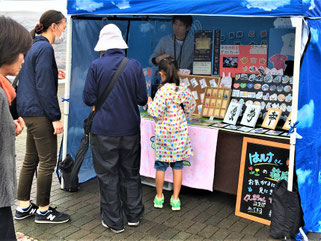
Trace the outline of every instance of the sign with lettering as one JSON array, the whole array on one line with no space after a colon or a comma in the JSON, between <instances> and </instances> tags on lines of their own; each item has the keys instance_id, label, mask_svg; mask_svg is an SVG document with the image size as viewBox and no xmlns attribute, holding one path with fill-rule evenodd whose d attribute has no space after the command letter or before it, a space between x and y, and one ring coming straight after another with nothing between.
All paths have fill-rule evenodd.
<instances>
[{"instance_id":1,"label":"sign with lettering","mask_svg":"<svg viewBox=\"0 0 321 241\"><path fill-rule=\"evenodd\" d=\"M270 223L272 212L272 194L276 183L282 179L288 180L288 162L290 145L281 143L252 138L243 137L243 142L238 185L236 207L235 215L268 225L270 225Z\"/></svg>"}]
</instances>

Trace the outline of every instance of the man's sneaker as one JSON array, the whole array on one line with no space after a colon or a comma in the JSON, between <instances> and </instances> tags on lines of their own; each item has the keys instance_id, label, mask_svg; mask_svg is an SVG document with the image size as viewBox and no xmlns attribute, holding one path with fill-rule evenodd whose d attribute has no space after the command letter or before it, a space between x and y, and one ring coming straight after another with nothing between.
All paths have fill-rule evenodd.
<instances>
[{"instance_id":1,"label":"man's sneaker","mask_svg":"<svg viewBox=\"0 0 321 241\"><path fill-rule=\"evenodd\" d=\"M157 195L155 196L154 201L154 207L157 208L163 208L164 199L164 195L162 193L162 198L158 198Z\"/></svg>"},{"instance_id":2,"label":"man's sneaker","mask_svg":"<svg viewBox=\"0 0 321 241\"><path fill-rule=\"evenodd\" d=\"M51 223L56 224L68 222L70 219L70 215L60 212L57 211L56 208L49 207L49 208L45 213L41 213L38 208L35 217L35 222L38 223Z\"/></svg>"},{"instance_id":3,"label":"man's sneaker","mask_svg":"<svg viewBox=\"0 0 321 241\"><path fill-rule=\"evenodd\" d=\"M170 203L171 207L172 205L172 210L175 211L179 211L180 209L180 204L181 206L180 202L180 199L176 200L173 199L173 196L171 196Z\"/></svg>"},{"instance_id":4,"label":"man's sneaker","mask_svg":"<svg viewBox=\"0 0 321 241\"><path fill-rule=\"evenodd\" d=\"M30 207L28 207L24 209L23 209L19 207L16 208L15 217L13 217L17 220L21 220L29 217L35 215L36 212L38 208L38 206L31 202L29 206Z\"/></svg>"},{"instance_id":5,"label":"man's sneaker","mask_svg":"<svg viewBox=\"0 0 321 241\"><path fill-rule=\"evenodd\" d=\"M102 224L104 227L109 229L116 234L118 234L124 232L125 229L123 228L118 230L111 228L109 228L107 224L106 225L102 219Z\"/></svg>"},{"instance_id":6,"label":"man's sneaker","mask_svg":"<svg viewBox=\"0 0 321 241\"><path fill-rule=\"evenodd\" d=\"M128 226L135 227L139 226L140 222L141 221L136 221L138 222L128 222Z\"/></svg>"}]
</instances>

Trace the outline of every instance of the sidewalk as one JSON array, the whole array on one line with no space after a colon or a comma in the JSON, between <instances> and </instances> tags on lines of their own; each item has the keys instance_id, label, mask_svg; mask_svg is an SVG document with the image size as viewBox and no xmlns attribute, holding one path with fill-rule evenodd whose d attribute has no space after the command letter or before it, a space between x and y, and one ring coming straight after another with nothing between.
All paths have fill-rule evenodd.
<instances>
[{"instance_id":1,"label":"sidewalk","mask_svg":"<svg viewBox=\"0 0 321 241\"><path fill-rule=\"evenodd\" d=\"M99 211L99 191L97 179L93 179L81 185L79 191L75 193L71 193L60 190L59 184L56 176L54 174L53 179L51 201L53 205L58 206L58 210L65 212L71 215L73 221L63 224L36 224L32 218L20 221L15 221L15 225L16 231L38 240L274 240L269 237L269 227L262 224L257 223L238 217L234 215L235 204L236 196L218 192L211 192L187 188L182 188L180 197L182 204L182 210L179 212L172 212L169 204L170 192L165 191L165 204L163 209L157 210L153 208L153 200L155 193L155 188L143 185L143 200L145 207L145 215L140 225L136 228L125 226L125 232L118 234L114 234L102 226ZM17 138L16 143L17 177L19 174L25 151L25 146L26 130ZM31 199L36 201L36 183L34 182L32 190ZM64 85L59 85L59 96L63 97Z\"/></svg>"}]
</instances>

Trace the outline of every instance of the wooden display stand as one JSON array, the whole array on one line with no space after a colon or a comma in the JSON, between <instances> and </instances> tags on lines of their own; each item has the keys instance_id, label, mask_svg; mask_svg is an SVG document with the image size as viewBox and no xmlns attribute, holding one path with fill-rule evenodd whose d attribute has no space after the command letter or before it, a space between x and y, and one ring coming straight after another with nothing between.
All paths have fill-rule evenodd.
<instances>
[{"instance_id":1,"label":"wooden display stand","mask_svg":"<svg viewBox=\"0 0 321 241\"><path fill-rule=\"evenodd\" d=\"M227 110L231 95L231 89L227 88L215 88L209 87L207 88L206 89L205 96L202 109L202 116L210 117L213 116L216 118L220 119L224 119Z\"/></svg>"},{"instance_id":2,"label":"wooden display stand","mask_svg":"<svg viewBox=\"0 0 321 241\"><path fill-rule=\"evenodd\" d=\"M199 115L201 114L202 107L203 101L205 98L205 91L206 87L212 87L219 86L220 81L220 77L211 76L191 75L179 75L182 84L188 87L191 91L196 102L197 106L195 109L194 114Z\"/></svg>"}]
</instances>

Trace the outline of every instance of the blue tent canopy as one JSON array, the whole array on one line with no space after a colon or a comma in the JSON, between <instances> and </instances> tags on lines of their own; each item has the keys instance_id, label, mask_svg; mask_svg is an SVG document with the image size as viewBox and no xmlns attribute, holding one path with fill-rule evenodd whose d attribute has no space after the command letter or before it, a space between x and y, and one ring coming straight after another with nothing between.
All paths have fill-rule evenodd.
<instances>
[{"instance_id":1,"label":"blue tent canopy","mask_svg":"<svg viewBox=\"0 0 321 241\"><path fill-rule=\"evenodd\" d=\"M321 17L321 5L319 0L228 0L196 0L194 1L178 0L173 1L163 0L89 0L68 0L67 6L68 14L93 14L116 15L126 14L127 15L153 15L176 14L205 15L254 16L296 16Z\"/></svg>"},{"instance_id":2,"label":"blue tent canopy","mask_svg":"<svg viewBox=\"0 0 321 241\"><path fill-rule=\"evenodd\" d=\"M185 14L192 15L201 22L205 23L203 27L210 29L214 26L207 22L214 21L218 27L224 24L228 33L228 27L239 24L248 27L244 22L251 21L251 28L255 29L256 25L273 28L273 19L257 17L275 17L296 16L305 17L309 26L310 40L301 63L298 104L298 121L297 132L303 137L296 142L295 162L301 200L306 228L310 231L321 232L321 127L321 101L320 97L321 89L321 0L315 0L188 0L156 0L67 0L67 6L68 14L80 16L84 15L84 19L73 19L72 30L72 54L70 88L71 86L70 99L67 151L74 157L77 151L80 140L83 133L82 121L88 114L90 109L81 102L81 95L87 68L91 61L99 55L92 50L97 41L100 29L108 22L99 18L95 18L91 16L122 15L172 15ZM151 46L155 44L153 39L166 32L170 31L170 23L161 23L154 20L153 25L157 30L162 25L162 31L147 32L141 31L139 37L134 33L130 35L128 41L128 56L134 58L140 58L143 67L147 65L147 59L140 53L135 53L134 49L144 49L147 56L148 50L141 39L148 40ZM79 176L81 182L88 180L95 175L90 161L85 161ZM129 30L127 22L119 19L111 20L107 21L112 21L119 26L125 36ZM147 20L131 23L131 29L145 29ZM254 22L249 18L234 18L234 20L228 20L229 16L248 17L256 17ZM91 161L91 152L86 159ZM90 20L85 25L86 17Z\"/></svg>"}]
</instances>

